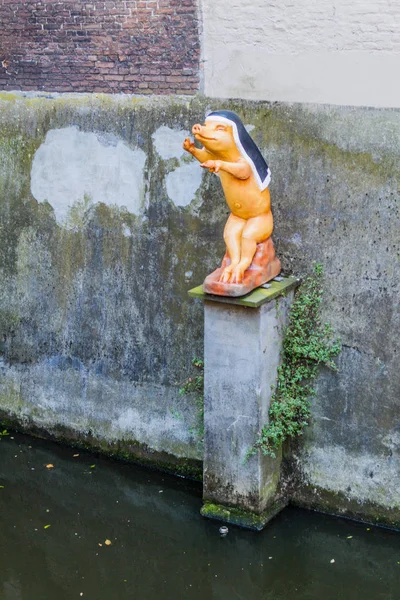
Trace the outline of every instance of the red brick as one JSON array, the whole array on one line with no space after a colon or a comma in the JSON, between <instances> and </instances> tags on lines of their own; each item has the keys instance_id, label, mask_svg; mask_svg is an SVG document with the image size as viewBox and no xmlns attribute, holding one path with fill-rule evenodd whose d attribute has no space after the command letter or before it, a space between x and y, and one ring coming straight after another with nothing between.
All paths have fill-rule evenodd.
<instances>
[{"instance_id":1,"label":"red brick","mask_svg":"<svg viewBox=\"0 0 400 600\"><path fill-rule=\"evenodd\" d=\"M44 89L48 91L111 92L120 90L144 94L194 93L198 90L200 50L197 19L197 0L92 0L87 2L76 0L28 0L0 0L1 39L2 45L0 60L6 58L9 62L7 75L0 67L0 86L9 89Z\"/></svg>"},{"instance_id":2,"label":"red brick","mask_svg":"<svg viewBox=\"0 0 400 600\"><path fill-rule=\"evenodd\" d=\"M124 80L130 82L140 82L141 80L141 76L137 75L126 75L125 77L124 75Z\"/></svg>"}]
</instances>

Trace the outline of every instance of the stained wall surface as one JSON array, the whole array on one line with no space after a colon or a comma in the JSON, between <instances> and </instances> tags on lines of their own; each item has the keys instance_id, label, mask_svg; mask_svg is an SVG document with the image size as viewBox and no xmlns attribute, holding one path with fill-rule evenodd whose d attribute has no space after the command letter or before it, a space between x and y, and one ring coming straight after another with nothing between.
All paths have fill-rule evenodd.
<instances>
[{"instance_id":1,"label":"stained wall surface","mask_svg":"<svg viewBox=\"0 0 400 600\"><path fill-rule=\"evenodd\" d=\"M1 94L0 105L0 341L0 404L2 415L57 436L64 431L106 449L118 445L133 455L140 448L190 460L201 460L201 415L196 398L179 395L179 389L191 372L191 358L203 355L203 307L186 294L217 266L224 252L222 233L228 213L218 178L202 171L198 164L182 152L181 143L193 123L202 119L206 109L229 108L239 113L267 159L272 171L271 194L275 223L274 240L285 272L301 276L311 270L313 260L322 264L326 273L323 318L331 322L342 339L343 349L338 361L339 372L322 372L314 401L312 425L298 447L293 447L294 473L300 473L297 501L337 511L351 510L355 514L400 522L399 327L400 236L399 165L400 112L395 110L292 105L206 99L70 96Z\"/></svg>"},{"instance_id":2,"label":"stained wall surface","mask_svg":"<svg viewBox=\"0 0 400 600\"><path fill-rule=\"evenodd\" d=\"M365 106L400 107L400 82L396 74L400 69L400 4L395 0L339 0L333 3L326 0L275 0L271 2L256 0L250 3L239 0L219 1L201 0L203 25L204 90L207 95L215 97L295 102L309 102Z\"/></svg>"}]
</instances>

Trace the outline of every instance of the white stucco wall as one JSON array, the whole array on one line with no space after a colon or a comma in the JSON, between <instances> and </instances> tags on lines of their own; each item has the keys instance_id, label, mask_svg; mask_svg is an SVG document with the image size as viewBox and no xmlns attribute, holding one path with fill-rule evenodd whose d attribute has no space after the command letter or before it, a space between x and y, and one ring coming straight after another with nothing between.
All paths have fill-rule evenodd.
<instances>
[{"instance_id":1,"label":"white stucco wall","mask_svg":"<svg viewBox=\"0 0 400 600\"><path fill-rule=\"evenodd\" d=\"M389 107L400 107L400 0L254 0L248 3L241 0L201 0L203 24L204 93L213 97L236 97L261 100L297 102L308 102Z\"/></svg>"}]
</instances>

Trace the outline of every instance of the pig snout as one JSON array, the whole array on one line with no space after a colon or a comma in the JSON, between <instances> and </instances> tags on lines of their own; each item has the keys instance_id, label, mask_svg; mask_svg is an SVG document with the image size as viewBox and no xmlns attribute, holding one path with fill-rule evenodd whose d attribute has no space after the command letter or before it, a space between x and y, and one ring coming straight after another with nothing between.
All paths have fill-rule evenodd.
<instances>
[{"instance_id":1,"label":"pig snout","mask_svg":"<svg viewBox=\"0 0 400 600\"><path fill-rule=\"evenodd\" d=\"M193 135L197 134L201 134L202 132L203 127L199 124L194 124L192 128L192 131Z\"/></svg>"}]
</instances>

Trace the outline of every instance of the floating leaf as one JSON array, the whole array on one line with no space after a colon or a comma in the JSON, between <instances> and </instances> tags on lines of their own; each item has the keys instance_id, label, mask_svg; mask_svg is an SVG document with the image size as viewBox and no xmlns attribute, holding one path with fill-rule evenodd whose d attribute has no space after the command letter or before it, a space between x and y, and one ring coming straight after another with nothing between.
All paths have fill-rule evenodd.
<instances>
[{"instance_id":1,"label":"floating leaf","mask_svg":"<svg viewBox=\"0 0 400 600\"><path fill-rule=\"evenodd\" d=\"M79 454L74 454L73 457L79 457Z\"/></svg>"},{"instance_id":2,"label":"floating leaf","mask_svg":"<svg viewBox=\"0 0 400 600\"><path fill-rule=\"evenodd\" d=\"M106 543L104 544L108 546L112 545L112 544L111 540L107 539L106 539L104 543Z\"/></svg>"},{"instance_id":3,"label":"floating leaf","mask_svg":"<svg viewBox=\"0 0 400 600\"><path fill-rule=\"evenodd\" d=\"M4 486L0 485L0 489L4 489Z\"/></svg>"},{"instance_id":4,"label":"floating leaf","mask_svg":"<svg viewBox=\"0 0 400 600\"><path fill-rule=\"evenodd\" d=\"M351 536L347 536L347 539L351 539L354 537L350 535Z\"/></svg>"},{"instance_id":5,"label":"floating leaf","mask_svg":"<svg viewBox=\"0 0 400 600\"><path fill-rule=\"evenodd\" d=\"M44 529L47 529L51 527L51 526L52 525L48 524L44 526Z\"/></svg>"},{"instance_id":6,"label":"floating leaf","mask_svg":"<svg viewBox=\"0 0 400 600\"><path fill-rule=\"evenodd\" d=\"M330 563L332 564L335 563L335 559L331 559Z\"/></svg>"},{"instance_id":7,"label":"floating leaf","mask_svg":"<svg viewBox=\"0 0 400 600\"><path fill-rule=\"evenodd\" d=\"M91 469L95 468L96 465L95 464L93 465L90 466Z\"/></svg>"},{"instance_id":8,"label":"floating leaf","mask_svg":"<svg viewBox=\"0 0 400 600\"><path fill-rule=\"evenodd\" d=\"M46 467L47 469L51 469L55 467L54 466L53 464L47 464Z\"/></svg>"}]
</instances>

